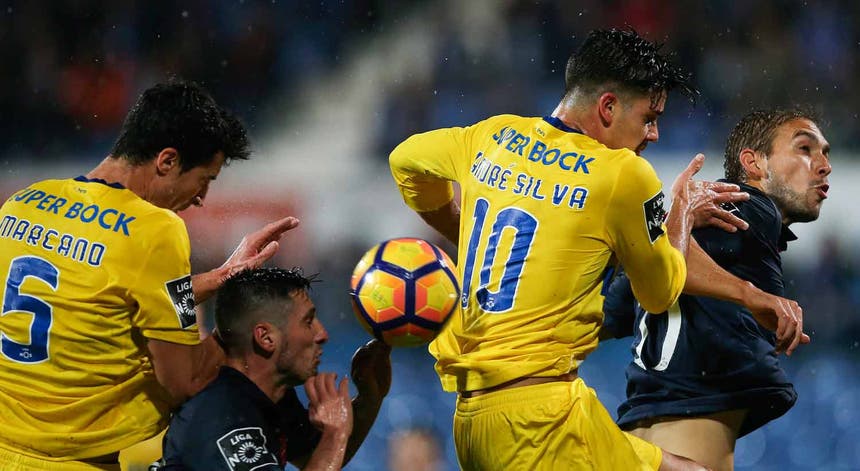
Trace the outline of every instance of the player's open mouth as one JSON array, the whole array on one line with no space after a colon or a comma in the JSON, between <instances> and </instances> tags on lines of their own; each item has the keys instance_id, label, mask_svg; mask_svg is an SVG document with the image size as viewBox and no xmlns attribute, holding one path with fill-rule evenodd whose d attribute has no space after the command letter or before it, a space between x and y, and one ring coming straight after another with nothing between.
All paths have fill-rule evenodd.
<instances>
[{"instance_id":1,"label":"player's open mouth","mask_svg":"<svg viewBox=\"0 0 860 471\"><path fill-rule=\"evenodd\" d=\"M829 189L829 185L825 184L823 184L815 187L819 195L822 199L826 199L827 197L827 193Z\"/></svg>"}]
</instances>

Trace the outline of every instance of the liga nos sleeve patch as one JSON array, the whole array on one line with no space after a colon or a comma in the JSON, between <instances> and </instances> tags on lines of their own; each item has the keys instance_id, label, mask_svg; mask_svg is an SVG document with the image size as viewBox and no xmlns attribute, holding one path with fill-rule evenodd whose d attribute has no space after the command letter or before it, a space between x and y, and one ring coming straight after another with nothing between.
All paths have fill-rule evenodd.
<instances>
[{"instance_id":1,"label":"liga nos sleeve patch","mask_svg":"<svg viewBox=\"0 0 860 471\"><path fill-rule=\"evenodd\" d=\"M278 465L277 459L266 447L266 438L260 427L246 427L232 430L217 440L217 445L228 466L231 471L251 471L265 465Z\"/></svg>"},{"instance_id":2,"label":"liga nos sleeve patch","mask_svg":"<svg viewBox=\"0 0 860 471\"><path fill-rule=\"evenodd\" d=\"M661 191L643 203L646 228L649 235L649 239L652 244L664 233L662 226L666 217L666 212L664 208L664 193Z\"/></svg>"},{"instance_id":3,"label":"liga nos sleeve patch","mask_svg":"<svg viewBox=\"0 0 860 471\"><path fill-rule=\"evenodd\" d=\"M184 329L196 324L195 302L192 287L191 276L189 275L181 278L169 281L165 283L166 290L171 300L176 312L181 328Z\"/></svg>"}]
</instances>

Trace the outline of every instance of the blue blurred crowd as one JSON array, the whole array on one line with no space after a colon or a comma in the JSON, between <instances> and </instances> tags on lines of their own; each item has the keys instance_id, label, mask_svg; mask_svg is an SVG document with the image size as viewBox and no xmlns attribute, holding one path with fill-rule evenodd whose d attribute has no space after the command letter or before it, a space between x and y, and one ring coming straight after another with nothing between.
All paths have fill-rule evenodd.
<instances>
[{"instance_id":1,"label":"blue blurred crowd","mask_svg":"<svg viewBox=\"0 0 860 471\"><path fill-rule=\"evenodd\" d=\"M99 159L107 153L127 110L141 90L158 81L179 77L201 83L219 100L241 116L252 129L272 110L276 98L296 91L302 82L336 68L347 41L360 41L412 2L406 1L382 9L378 0L320 1L251 1L119 2L103 0L11 1L0 7L0 147L0 161L25 158L47 163L65 159Z\"/></svg>"},{"instance_id":2,"label":"blue blurred crowd","mask_svg":"<svg viewBox=\"0 0 860 471\"><path fill-rule=\"evenodd\" d=\"M531 116L550 113L563 93L565 64L571 52L592 28L631 27L650 39L664 44L664 50L672 53L702 91L696 107L677 99L669 102L662 124L660 151L722 148L731 125L752 108L797 103L813 104L825 117L828 136L842 149L860 129L857 113L860 99L853 91L860 68L856 53L860 39L860 29L855 27L860 16L860 3L838 0L811 3L787 0L740 2L677 2L669 0L589 0L570 2L559 0L514 0L496 2L497 10L485 15L498 17L499 26L489 28L489 39L473 32L487 32L485 22L465 24L456 17L464 13L457 9L440 10L433 18L441 43L436 49L431 76L403 82L389 92L378 148L383 153L415 130L469 124L492 114L509 113Z\"/></svg>"}]
</instances>

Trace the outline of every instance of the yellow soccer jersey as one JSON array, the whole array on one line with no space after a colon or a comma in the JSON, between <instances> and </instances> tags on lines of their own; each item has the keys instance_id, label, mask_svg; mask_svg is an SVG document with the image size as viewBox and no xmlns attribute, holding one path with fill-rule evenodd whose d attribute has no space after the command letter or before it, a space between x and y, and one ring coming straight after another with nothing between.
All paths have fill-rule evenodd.
<instances>
[{"instance_id":1,"label":"yellow soccer jersey","mask_svg":"<svg viewBox=\"0 0 860 471\"><path fill-rule=\"evenodd\" d=\"M0 447L42 459L72 460L102 455L120 450L158 433L166 424L167 396L156 380L146 347L145 337L183 344L199 344L190 274L190 245L184 222L172 212L154 206L120 186L81 178L38 182L12 195L0 209L0 276L3 282L0 353Z\"/></svg>"},{"instance_id":2,"label":"yellow soccer jersey","mask_svg":"<svg viewBox=\"0 0 860 471\"><path fill-rule=\"evenodd\" d=\"M603 319L601 287L607 267L620 260L629 276L638 299L650 312L662 312L675 301L685 283L686 267L682 254L670 245L665 234L662 186L650 164L627 149L613 150L551 118L527 118L503 114L465 128L440 129L410 137L393 151L390 157L392 172L407 205L420 212L440 208L452 199L452 180L461 186L461 212L458 269L463 288L462 309L430 346L445 390L482 390L522 376L553 376L573 370L598 344L598 331Z\"/></svg>"}]
</instances>

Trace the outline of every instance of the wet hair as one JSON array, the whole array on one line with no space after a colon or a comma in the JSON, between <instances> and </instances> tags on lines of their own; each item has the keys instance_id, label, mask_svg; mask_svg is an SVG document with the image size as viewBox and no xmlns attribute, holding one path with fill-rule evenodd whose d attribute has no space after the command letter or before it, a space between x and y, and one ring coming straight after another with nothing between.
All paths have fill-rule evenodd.
<instances>
[{"instance_id":1,"label":"wet hair","mask_svg":"<svg viewBox=\"0 0 860 471\"><path fill-rule=\"evenodd\" d=\"M259 268L240 272L229 278L219 290L215 303L215 322L221 341L228 355L247 351L252 345L252 328L257 323L263 321L282 326L285 321L282 313L291 309L293 301L292 296L301 291L308 292L316 276L304 277L300 268L287 270L279 268ZM273 301L278 303L278 309L272 309Z\"/></svg>"},{"instance_id":2,"label":"wet hair","mask_svg":"<svg viewBox=\"0 0 860 471\"><path fill-rule=\"evenodd\" d=\"M182 172L211 163L216 153L223 152L226 164L233 160L247 160L250 154L248 138L245 128L235 116L217 104L203 88L192 82L175 81L156 85L144 91L125 119L119 136L111 152L112 157L125 159L138 166L155 158L162 149L170 147L175 148L179 155Z\"/></svg>"},{"instance_id":3,"label":"wet hair","mask_svg":"<svg viewBox=\"0 0 860 471\"><path fill-rule=\"evenodd\" d=\"M817 115L810 107L798 106L790 109L755 110L745 115L733 129L728 138L725 149L724 167L726 180L735 183L746 183L747 177L739 158L741 151L749 149L769 157L772 152L773 142L779 127L788 122L797 119L807 119L815 123L819 122Z\"/></svg>"},{"instance_id":4,"label":"wet hair","mask_svg":"<svg viewBox=\"0 0 860 471\"><path fill-rule=\"evenodd\" d=\"M613 89L617 92L650 96L654 107L662 94L676 88L694 103L699 93L690 82L690 76L679 67L670 62L669 57L658 52L662 45L649 42L632 30L592 30L579 49L571 55L567 63L565 77L565 91L568 96L575 90L588 94L597 93Z\"/></svg>"}]
</instances>

